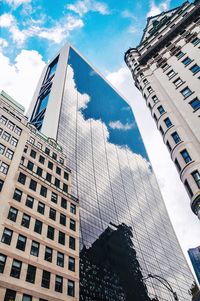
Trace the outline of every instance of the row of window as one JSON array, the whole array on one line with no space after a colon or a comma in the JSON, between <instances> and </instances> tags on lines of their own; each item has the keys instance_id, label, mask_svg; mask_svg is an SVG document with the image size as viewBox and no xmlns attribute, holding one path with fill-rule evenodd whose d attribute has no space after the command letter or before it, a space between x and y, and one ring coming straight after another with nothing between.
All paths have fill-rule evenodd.
<instances>
[{"instance_id":1,"label":"row of window","mask_svg":"<svg viewBox=\"0 0 200 301\"><path fill-rule=\"evenodd\" d=\"M16 188L14 192L13 197L16 201L20 202L22 198L23 192L20 190ZM34 202L35 201L33 197L28 195L27 196L26 200L25 205L30 208L33 208ZM45 204L41 202L38 202L38 207L37 211L42 214L44 214L45 210ZM54 192L52 192L51 195L51 200L52 202L57 204L58 199L58 195ZM61 199L61 203L60 204L62 208L67 209L67 203L68 203L66 199L62 197ZM72 203L70 203L70 208L69 208L71 213L75 215L76 213L76 205Z\"/></svg>"},{"instance_id":2,"label":"row of window","mask_svg":"<svg viewBox=\"0 0 200 301\"><path fill-rule=\"evenodd\" d=\"M12 135L7 132L2 130L4 129L0 128L0 135L2 139L8 142L13 146L16 147L18 143L18 141L15 137L11 136Z\"/></svg>"},{"instance_id":3,"label":"row of window","mask_svg":"<svg viewBox=\"0 0 200 301\"><path fill-rule=\"evenodd\" d=\"M18 182L24 185L26 184L26 181L27 177L24 173L20 172L18 179ZM29 185L29 189L36 191L38 183L35 180L31 179L30 180ZM47 197L48 188L42 185L41 184L40 191L40 195L44 197ZM65 183L63 183L62 191L65 191L63 192L68 193L68 185ZM58 188L60 188L60 180L56 178L55 179L54 185Z\"/></svg>"},{"instance_id":4,"label":"row of window","mask_svg":"<svg viewBox=\"0 0 200 301\"><path fill-rule=\"evenodd\" d=\"M17 217L18 213L18 209L14 208L15 207L10 207L8 215L8 219L12 220L12 221L16 222ZM30 223L31 219L31 215L30 217L29 215L24 213L23 216L22 220L21 225L27 228L29 228ZM49 218L55 221L56 221L57 213L55 209L50 207L49 210ZM76 221L70 218L69 221L69 226L70 230L76 231ZM60 218L59 220L61 225L66 226L66 221L67 219L65 214L61 213L60 214ZM42 214L44 214L45 206L43 203L39 202L38 205L37 211ZM18 195L17 196L18 198ZM28 200L29 202L29 199Z\"/></svg>"},{"instance_id":5,"label":"row of window","mask_svg":"<svg viewBox=\"0 0 200 301\"><path fill-rule=\"evenodd\" d=\"M56 153L54 152L51 153L51 150L47 147L45 147L44 152L48 155L50 156L51 154L51 156L54 160L58 161L58 157ZM34 145L36 145L37 145L37 147L42 150L43 148L42 142L41 144L38 140L37 143L37 144L36 143L34 138L32 137L30 137L29 142ZM64 159L61 157L59 157L59 163L63 165L64 163Z\"/></svg>"},{"instance_id":6,"label":"row of window","mask_svg":"<svg viewBox=\"0 0 200 301\"><path fill-rule=\"evenodd\" d=\"M19 279L21 274L22 266L23 262L16 259L13 259L12 265L11 267L10 276ZM26 277L25 281L34 284L35 282L37 270L38 269L34 266L29 264L27 270ZM51 274L49 271L43 270L42 275L41 283L41 287L43 287L49 289L50 287L51 278ZM58 275L55 275L55 285L54 289L56 292L63 293L63 277ZM72 280L68 280L67 289L67 295L74 297L75 293L75 282ZM0 272L3 273L6 262L7 256L3 254L0 254Z\"/></svg>"},{"instance_id":7,"label":"row of window","mask_svg":"<svg viewBox=\"0 0 200 301\"><path fill-rule=\"evenodd\" d=\"M13 131L19 136L21 135L22 129L20 128L12 122L5 117L6 116L1 115L0 119L0 123L6 125L9 129Z\"/></svg>"},{"instance_id":8,"label":"row of window","mask_svg":"<svg viewBox=\"0 0 200 301\"><path fill-rule=\"evenodd\" d=\"M4 301L14 301L16 300L16 296L17 292L13 290L7 289L6 290L4 298ZM30 301L34 300L32 298L32 296L25 294L23 294L22 299L22 301ZM39 301L49 301L41 298L40 299L39 297Z\"/></svg>"},{"instance_id":9,"label":"row of window","mask_svg":"<svg viewBox=\"0 0 200 301\"><path fill-rule=\"evenodd\" d=\"M61 174L65 180L68 180L69 179L69 175L65 170L62 175L62 170L59 166L56 166L55 171L57 174L61 176ZM37 154L37 152L35 150L31 149L30 152L30 156L34 159L36 158ZM52 161L48 161L47 167L51 170L53 170L54 169L54 165ZM38 160L41 164L45 164L45 157L41 155L40 155L38 159ZM27 148L24 149L25 153L27 153ZM31 162L32 164L33 166L33 162Z\"/></svg>"}]
</instances>

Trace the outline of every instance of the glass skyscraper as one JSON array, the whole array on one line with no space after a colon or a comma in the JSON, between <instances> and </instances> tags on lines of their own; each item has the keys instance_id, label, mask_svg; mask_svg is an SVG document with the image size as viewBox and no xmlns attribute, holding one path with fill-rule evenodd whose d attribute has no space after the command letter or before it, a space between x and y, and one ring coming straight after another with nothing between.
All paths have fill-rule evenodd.
<instances>
[{"instance_id":1,"label":"glass skyscraper","mask_svg":"<svg viewBox=\"0 0 200 301\"><path fill-rule=\"evenodd\" d=\"M68 159L68 164L72 171L72 194L79 198L80 204L81 241L80 252L80 300L97 301L110 300L139 301L153 300L168 301L173 300L173 295L159 282L155 279L145 279L149 273L158 275L166 279L177 293L180 301L191 300L188 291L194 279L188 267L169 219L157 182L131 109L127 103L103 77L72 47L66 45L61 50L50 62L45 68L38 84L29 112L31 122L46 135L55 139L62 147Z\"/></svg>"},{"instance_id":2,"label":"glass skyscraper","mask_svg":"<svg viewBox=\"0 0 200 301\"><path fill-rule=\"evenodd\" d=\"M198 247L189 249L188 252L189 256L191 261L199 283L200 285L200 246Z\"/></svg>"}]
</instances>

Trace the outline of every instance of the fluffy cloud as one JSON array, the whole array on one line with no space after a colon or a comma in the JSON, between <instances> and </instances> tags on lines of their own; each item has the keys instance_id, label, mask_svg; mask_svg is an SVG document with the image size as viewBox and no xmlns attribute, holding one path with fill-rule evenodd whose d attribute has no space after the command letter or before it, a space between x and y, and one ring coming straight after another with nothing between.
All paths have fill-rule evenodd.
<instances>
[{"instance_id":1,"label":"fluffy cloud","mask_svg":"<svg viewBox=\"0 0 200 301\"><path fill-rule=\"evenodd\" d=\"M31 0L5 0L6 4L7 3L14 8L15 8L23 4L27 4L31 2Z\"/></svg>"},{"instance_id":2,"label":"fluffy cloud","mask_svg":"<svg viewBox=\"0 0 200 301\"><path fill-rule=\"evenodd\" d=\"M0 49L1 49L8 46L8 43L5 39L1 38L0 39Z\"/></svg>"},{"instance_id":3,"label":"fluffy cloud","mask_svg":"<svg viewBox=\"0 0 200 301\"><path fill-rule=\"evenodd\" d=\"M133 123L129 124L130 123L122 124L119 120L117 121L113 121L109 123L109 126L113 129L122 130L124 131L132 129L134 126L134 124Z\"/></svg>"},{"instance_id":4,"label":"fluffy cloud","mask_svg":"<svg viewBox=\"0 0 200 301\"><path fill-rule=\"evenodd\" d=\"M150 3L150 10L147 14L147 17L156 16L154 15L160 14L160 13L169 9L170 3L171 0L165 0L158 5L155 4L154 0L151 0Z\"/></svg>"},{"instance_id":5,"label":"fluffy cloud","mask_svg":"<svg viewBox=\"0 0 200 301\"><path fill-rule=\"evenodd\" d=\"M125 66L116 72L109 74L107 78L126 98L129 103L132 107L134 113L148 152L150 159L158 180L164 200L177 235L181 245L188 260L187 249L200 245L199 244L199 221L195 215L192 212L190 208L190 201L184 188L179 178L179 176L166 148L163 142L160 134L156 127L155 123L145 104L144 100L135 86L129 70ZM188 261L191 266L189 259Z\"/></svg>"},{"instance_id":6,"label":"fluffy cloud","mask_svg":"<svg viewBox=\"0 0 200 301\"><path fill-rule=\"evenodd\" d=\"M109 11L107 5L104 3L92 0L81 0L83 1L78 1L74 4L68 4L66 8L80 15L81 17L90 11L97 12L103 15L109 14Z\"/></svg>"},{"instance_id":7,"label":"fluffy cloud","mask_svg":"<svg viewBox=\"0 0 200 301\"><path fill-rule=\"evenodd\" d=\"M22 50L15 60L15 64L11 64L9 58L0 53L0 65L3 72L0 73L0 90L3 90L9 94L27 108L31 100L35 88L42 70L45 65L45 63L42 59L41 55L36 51L32 51Z\"/></svg>"},{"instance_id":8,"label":"fluffy cloud","mask_svg":"<svg viewBox=\"0 0 200 301\"><path fill-rule=\"evenodd\" d=\"M0 16L0 26L7 28L11 35L12 39L16 44L18 46L22 46L27 39L31 37L35 37L35 36L49 40L55 43L60 43L69 36L70 32L76 29L83 27L84 25L83 21L79 18L75 17L71 15L68 15L59 22L56 22L53 26L48 28L46 27L38 26L36 21L31 20L30 26L25 29L20 30L18 26L17 21L13 15L6 13Z\"/></svg>"}]
</instances>

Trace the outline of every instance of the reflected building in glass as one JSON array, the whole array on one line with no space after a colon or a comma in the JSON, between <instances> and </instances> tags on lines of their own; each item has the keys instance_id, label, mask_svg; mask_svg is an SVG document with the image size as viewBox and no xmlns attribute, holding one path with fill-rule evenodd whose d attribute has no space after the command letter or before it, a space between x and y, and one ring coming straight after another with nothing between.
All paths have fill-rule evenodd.
<instances>
[{"instance_id":1,"label":"reflected building in glass","mask_svg":"<svg viewBox=\"0 0 200 301\"><path fill-rule=\"evenodd\" d=\"M80 222L81 226L80 235L81 244L80 253L80 300L85 301L117 301L151 301L155 300L166 301L173 300L171 293L160 283L153 279L144 280L149 273L155 274L165 278L177 293L180 301L191 300L188 291L194 279L188 267L169 219L155 176L153 172L132 111L129 105L97 71L72 47L66 45L61 50L45 68L38 83L29 112L31 122L46 135L55 138L62 147L68 159L68 164L73 172L72 179L72 192L80 201Z\"/></svg>"}]
</instances>

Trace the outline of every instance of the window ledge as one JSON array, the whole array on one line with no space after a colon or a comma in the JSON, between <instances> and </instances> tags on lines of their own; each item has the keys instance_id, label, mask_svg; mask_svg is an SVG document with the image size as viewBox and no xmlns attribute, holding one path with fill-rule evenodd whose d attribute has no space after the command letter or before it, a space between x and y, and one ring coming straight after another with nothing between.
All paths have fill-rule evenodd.
<instances>
[{"instance_id":1,"label":"window ledge","mask_svg":"<svg viewBox=\"0 0 200 301\"><path fill-rule=\"evenodd\" d=\"M185 97L184 96L184 100L188 98L195 93L194 90L191 94Z\"/></svg>"}]
</instances>

